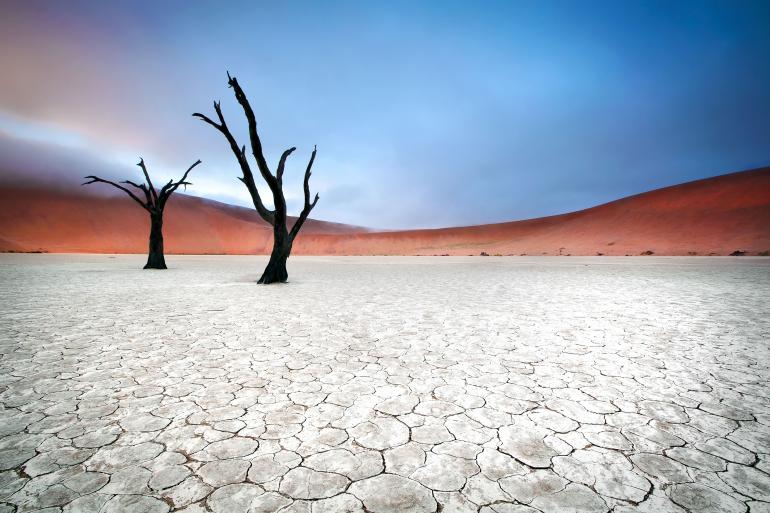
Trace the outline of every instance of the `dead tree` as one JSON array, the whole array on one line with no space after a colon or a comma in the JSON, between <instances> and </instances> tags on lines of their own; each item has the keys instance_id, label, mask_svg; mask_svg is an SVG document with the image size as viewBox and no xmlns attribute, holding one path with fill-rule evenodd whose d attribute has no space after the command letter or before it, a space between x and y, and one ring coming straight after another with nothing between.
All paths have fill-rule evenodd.
<instances>
[{"instance_id":1,"label":"dead tree","mask_svg":"<svg viewBox=\"0 0 770 513\"><path fill-rule=\"evenodd\" d=\"M147 184L138 184L128 180L121 182L142 191L145 200L141 199L130 190L120 184L91 175L86 177L88 181L82 184L105 183L123 191L150 214L150 226L148 260L143 269L167 269L164 257L164 247L162 230L163 222L163 213L169 197L181 186L192 185L185 180L192 169L201 163L200 159L189 167L180 180L175 182L171 180L157 192L153 184L142 158L137 165L142 169Z\"/></svg>"},{"instance_id":2,"label":"dead tree","mask_svg":"<svg viewBox=\"0 0 770 513\"><path fill-rule=\"evenodd\" d=\"M218 119L218 123L201 113L192 114L223 133L240 166L242 176L238 178L244 183L250 194L254 205L260 216L273 227L273 247L269 261L258 283L265 284L287 281L286 263L291 251L293 242L320 197L316 194L312 203L310 199L309 180L317 149L314 147L304 175L304 207L290 230L287 227L287 208L282 186L282 180L287 157L297 149L293 146L282 153L274 175L271 171L264 156L261 142L257 130L255 115L246 96L235 77L231 77L228 72L228 86L234 90L236 99L243 109L248 124L251 149L260 174L270 189L273 199L274 209L270 210L264 204L259 194L249 162L246 155L246 146L240 146L229 129L222 113L220 102L214 102L214 109Z\"/></svg>"}]
</instances>

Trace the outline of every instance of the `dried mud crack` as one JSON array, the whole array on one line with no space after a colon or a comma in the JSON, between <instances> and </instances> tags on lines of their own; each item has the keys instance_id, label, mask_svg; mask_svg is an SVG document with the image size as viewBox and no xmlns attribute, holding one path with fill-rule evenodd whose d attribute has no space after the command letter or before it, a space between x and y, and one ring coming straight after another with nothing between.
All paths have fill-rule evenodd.
<instances>
[{"instance_id":1,"label":"dried mud crack","mask_svg":"<svg viewBox=\"0 0 770 513\"><path fill-rule=\"evenodd\" d=\"M766 259L646 258L497 258L292 258L290 285L259 288L254 282L263 260L256 257L167 257L172 270L162 273L134 271L140 256L1 255L0 272L0 513L21 512L252 512L491 513L770 512L770 263Z\"/></svg>"}]
</instances>

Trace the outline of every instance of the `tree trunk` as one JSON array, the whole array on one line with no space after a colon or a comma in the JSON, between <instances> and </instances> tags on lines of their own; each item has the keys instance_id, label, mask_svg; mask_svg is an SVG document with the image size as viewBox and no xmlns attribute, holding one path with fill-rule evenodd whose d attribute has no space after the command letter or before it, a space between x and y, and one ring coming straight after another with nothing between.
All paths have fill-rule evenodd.
<instances>
[{"instance_id":1,"label":"tree trunk","mask_svg":"<svg viewBox=\"0 0 770 513\"><path fill-rule=\"evenodd\" d=\"M144 269L167 269L164 257L164 249L162 229L163 221L162 214L151 214L151 227L149 241L149 248L148 259Z\"/></svg>"},{"instance_id":2,"label":"tree trunk","mask_svg":"<svg viewBox=\"0 0 770 513\"><path fill-rule=\"evenodd\" d=\"M288 280L288 275L286 267L286 263L291 251L292 245L287 235L282 233L278 233L280 229L276 229L274 236L274 243L272 252L267 266L258 282L260 284L284 283Z\"/></svg>"}]
</instances>

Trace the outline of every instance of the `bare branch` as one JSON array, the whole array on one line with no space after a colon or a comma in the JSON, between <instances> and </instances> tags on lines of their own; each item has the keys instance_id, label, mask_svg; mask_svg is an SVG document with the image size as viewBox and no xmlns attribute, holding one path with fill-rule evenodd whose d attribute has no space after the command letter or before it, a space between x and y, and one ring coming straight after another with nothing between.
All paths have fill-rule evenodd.
<instances>
[{"instance_id":1,"label":"bare branch","mask_svg":"<svg viewBox=\"0 0 770 513\"><path fill-rule=\"evenodd\" d=\"M154 201L154 205L158 206L158 196L149 175L142 157L137 165L142 169L144 175L153 199Z\"/></svg>"},{"instance_id":2,"label":"bare branch","mask_svg":"<svg viewBox=\"0 0 770 513\"><path fill-rule=\"evenodd\" d=\"M214 108L219 120L222 127L226 128L226 124L221 108L221 102L219 101L214 101Z\"/></svg>"},{"instance_id":3,"label":"bare branch","mask_svg":"<svg viewBox=\"0 0 770 513\"><path fill-rule=\"evenodd\" d=\"M309 203L309 194L310 196L309 187L309 179L312 173L311 172L317 152L317 148L314 144L314 150L313 150L305 172L304 179L304 185L303 183L305 202L305 207L308 207Z\"/></svg>"},{"instance_id":4,"label":"bare branch","mask_svg":"<svg viewBox=\"0 0 770 513\"><path fill-rule=\"evenodd\" d=\"M145 186L141 185L129 180L124 180L126 181L121 182L132 186L136 188L144 190L145 188Z\"/></svg>"},{"instance_id":5,"label":"bare branch","mask_svg":"<svg viewBox=\"0 0 770 513\"><path fill-rule=\"evenodd\" d=\"M319 199L319 195L317 193L312 203L310 200L310 195L309 180L312 173L311 171L317 152L317 148L315 145L305 172L303 185L304 193L304 205L303 209L291 230L290 235L292 241L299 232L302 226Z\"/></svg>"},{"instance_id":6,"label":"bare branch","mask_svg":"<svg viewBox=\"0 0 770 513\"><path fill-rule=\"evenodd\" d=\"M198 160L190 166L185 172L181 179L177 184L177 187L182 184L189 184L189 183L185 181L190 171L202 162L201 160Z\"/></svg>"},{"instance_id":7,"label":"bare branch","mask_svg":"<svg viewBox=\"0 0 770 513\"><path fill-rule=\"evenodd\" d=\"M275 200L286 204L276 178L270 171L263 153L261 142L257 130L257 124L253 110L246 96L235 77L231 77L228 71L228 85L234 89L236 98L243 110L248 122L250 140L252 148L252 152L254 156L261 174L275 196ZM276 205L277 209L281 208Z\"/></svg>"},{"instance_id":8,"label":"bare branch","mask_svg":"<svg viewBox=\"0 0 770 513\"><path fill-rule=\"evenodd\" d=\"M96 183L105 183L117 188L123 191L146 210L149 212L152 212L151 205L143 202L132 192L128 189L114 182L97 177L98 176L89 175L84 178L91 181L84 182L82 185L86 185Z\"/></svg>"},{"instance_id":9,"label":"bare branch","mask_svg":"<svg viewBox=\"0 0 770 513\"><path fill-rule=\"evenodd\" d=\"M246 157L246 146L239 147L238 143L228 128L221 110L221 104L218 102L214 102L214 107L221 124L215 122L203 114L197 113L192 115L213 126L224 135L230 146L240 166L243 176L238 178L246 185L256 209L261 217L271 225L275 225L275 213L267 208L263 202L256 186L251 168Z\"/></svg>"},{"instance_id":10,"label":"bare branch","mask_svg":"<svg viewBox=\"0 0 770 513\"><path fill-rule=\"evenodd\" d=\"M215 122L207 116L201 113L195 113L191 115L200 119L214 127L219 131L223 131L226 125L225 125L220 106L219 102L214 101L214 107L222 124L221 125Z\"/></svg>"},{"instance_id":11,"label":"bare branch","mask_svg":"<svg viewBox=\"0 0 770 513\"><path fill-rule=\"evenodd\" d=\"M144 184L137 184L129 180L121 182L132 186L141 190L145 197L147 205L155 205L151 198L150 192Z\"/></svg>"},{"instance_id":12,"label":"bare branch","mask_svg":"<svg viewBox=\"0 0 770 513\"><path fill-rule=\"evenodd\" d=\"M289 155L297 149L293 147L284 151L281 157L277 168L276 175L277 181L280 187L282 185L282 177L284 173L285 163Z\"/></svg>"},{"instance_id":13,"label":"bare branch","mask_svg":"<svg viewBox=\"0 0 770 513\"><path fill-rule=\"evenodd\" d=\"M171 180L165 185L161 191L160 196L160 201L159 206L161 210L165 207L165 204L170 196L177 190L180 185L184 185L186 189L186 185L191 185L191 183L186 181L186 179L191 170L200 164L201 164L201 160L198 160L190 166L179 181L175 182Z\"/></svg>"}]
</instances>

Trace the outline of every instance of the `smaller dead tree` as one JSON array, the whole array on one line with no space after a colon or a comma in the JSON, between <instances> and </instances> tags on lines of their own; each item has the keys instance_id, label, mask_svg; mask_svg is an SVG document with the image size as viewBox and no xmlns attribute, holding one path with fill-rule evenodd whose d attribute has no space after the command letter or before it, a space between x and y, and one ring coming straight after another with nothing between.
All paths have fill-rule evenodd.
<instances>
[{"instance_id":1,"label":"smaller dead tree","mask_svg":"<svg viewBox=\"0 0 770 513\"><path fill-rule=\"evenodd\" d=\"M191 170L201 163L200 159L190 166L179 181L171 180L158 191L155 189L142 158L137 165L142 169L147 184L138 184L128 180L120 182L141 191L145 199L141 199L129 189L117 183L91 175L85 177L88 181L81 184L105 183L123 191L150 214L150 226L148 260L143 269L167 269L164 256L164 248L162 228L163 224L163 213L169 197L181 186L191 185L186 179Z\"/></svg>"}]
</instances>

